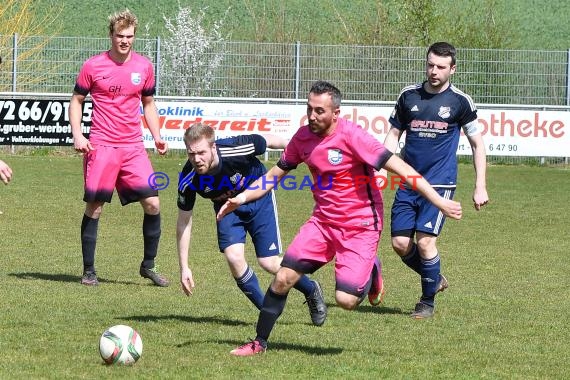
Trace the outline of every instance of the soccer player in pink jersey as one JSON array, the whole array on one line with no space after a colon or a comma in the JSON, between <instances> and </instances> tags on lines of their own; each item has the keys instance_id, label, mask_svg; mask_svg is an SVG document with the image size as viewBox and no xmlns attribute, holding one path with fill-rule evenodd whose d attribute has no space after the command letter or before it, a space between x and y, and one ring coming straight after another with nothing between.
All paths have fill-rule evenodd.
<instances>
[{"instance_id":1,"label":"soccer player in pink jersey","mask_svg":"<svg viewBox=\"0 0 570 380\"><path fill-rule=\"evenodd\" d=\"M348 310L356 308L367 295L371 304L376 305L382 301L383 285L377 251L383 220L383 207L381 194L376 181L375 170L385 168L398 174L428 199L446 215L456 219L461 219L461 205L457 202L443 198L412 168L359 126L340 117L341 92L329 82L320 81L313 84L308 97L307 108L308 124L299 129L288 144L277 164L244 191L226 202L218 213L218 220L244 203L257 199L279 184L280 180L291 170L303 162L309 167L315 184L312 188L315 205L312 214L287 249L280 268L266 293L257 323L255 339L231 351L234 356L249 356L266 351L269 336L278 318L284 309L288 293L303 274L314 272L335 258L336 301L339 306Z\"/></svg>"},{"instance_id":2,"label":"soccer player in pink jersey","mask_svg":"<svg viewBox=\"0 0 570 380\"><path fill-rule=\"evenodd\" d=\"M168 286L168 280L156 271L155 260L161 233L160 209L158 191L148 183L154 172L143 143L141 124L141 101L145 120L154 140L157 151L162 155L167 152L167 144L160 136L157 110L154 102L155 84L153 65L148 59L132 51L138 20L128 9L109 16L109 35L111 42L111 49L85 61L78 75L69 107L69 115L75 150L84 154L84 199L86 206L81 226L81 238L83 261L83 275L80 283L90 286L98 285L94 262L99 219L105 202L110 202L115 188L123 206L138 200L144 211L143 227L144 255L139 272L142 277L150 279L157 286ZM90 92L92 100L92 123L88 140L82 133L83 102Z\"/></svg>"}]
</instances>

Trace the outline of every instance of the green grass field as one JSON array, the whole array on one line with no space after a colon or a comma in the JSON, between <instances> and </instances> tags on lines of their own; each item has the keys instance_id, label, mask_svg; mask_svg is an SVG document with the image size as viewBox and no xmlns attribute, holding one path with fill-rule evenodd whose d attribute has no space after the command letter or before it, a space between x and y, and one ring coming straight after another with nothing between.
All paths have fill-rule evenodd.
<instances>
[{"instance_id":1,"label":"green grass field","mask_svg":"<svg viewBox=\"0 0 570 380\"><path fill-rule=\"evenodd\" d=\"M376 1L364 0L349 1L345 0L328 0L320 2L318 7L307 6L308 2L303 0L221 0L205 2L198 0L124 0L119 3L111 1L57 0L34 0L30 10L40 15L61 11L56 23L61 36L96 37L106 38L107 16L113 12L127 7L137 14L143 27L148 24L150 36L165 35L163 16L174 19L180 5L198 11L206 8L205 22L210 23L225 18L223 33L234 41L258 41L258 33L267 33L275 37L282 35L285 40L272 42L294 42L298 40L303 43L348 44L335 7L352 30L372 19L376 11ZM570 22L570 2L563 0L540 1L530 0L441 0L436 8L441 13L457 15L459 25L465 20L480 17L490 29L496 24L512 22L513 28L508 31L516 37L507 47L517 49L541 49L567 50L570 29L559 27ZM381 0L388 8L393 8L394 0ZM473 48L478 46L464 45L457 40L458 47ZM492 16L486 13L489 6L496 11ZM229 15L223 18L229 7ZM405 39L401 45L408 46ZM455 32L448 36L453 39Z\"/></svg>"},{"instance_id":2,"label":"green grass field","mask_svg":"<svg viewBox=\"0 0 570 380\"><path fill-rule=\"evenodd\" d=\"M447 222L439 245L444 272L450 281L450 288L438 296L437 312L433 320L415 321L408 316L419 296L419 279L401 263L389 246L388 232L382 239L380 254L383 260L387 294L384 306L373 308L366 303L351 313L334 306L334 284L332 266L325 267L313 276L322 283L329 308L328 321L321 327L312 326L301 294L292 291L286 308L271 336L269 352L252 358L230 357L229 350L253 337L257 311L239 292L216 245L214 217L209 201L200 199L196 208L191 260L197 286L194 295L187 299L179 288L175 233L176 210L175 183L161 193L163 232L157 264L172 281L170 288L156 288L137 274L142 255L141 208L137 204L121 208L117 199L105 208L100 226L96 260L101 286L92 289L79 284L82 269L79 236L79 227L83 210L81 158L77 156L3 156L16 172L11 185L0 188L0 379L140 379L257 378L356 379L369 378L526 379L567 378L570 368L567 355L570 350L567 313L570 309L570 262L568 236L570 174L567 169L517 166L490 166L487 177L491 202L481 213L473 210L470 202L473 172L469 165L460 164L460 185L456 198L464 204L464 220ZM141 360L132 367L104 366L98 354L99 334L113 324L129 324L140 332L145 346ZM278 191L283 244L288 244L311 211L312 200L309 192ZM153 158L155 170L166 172L175 180L184 158ZM248 244L248 258L257 270L264 289L272 278L258 269ZM388 190L385 194L387 211L394 195ZM306 175L304 166L296 174Z\"/></svg>"}]
</instances>

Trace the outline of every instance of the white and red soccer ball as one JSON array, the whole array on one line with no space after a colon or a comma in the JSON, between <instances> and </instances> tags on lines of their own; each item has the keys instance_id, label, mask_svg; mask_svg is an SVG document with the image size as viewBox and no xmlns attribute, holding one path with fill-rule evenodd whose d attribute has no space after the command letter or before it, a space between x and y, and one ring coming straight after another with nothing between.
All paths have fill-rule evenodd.
<instances>
[{"instance_id":1,"label":"white and red soccer ball","mask_svg":"<svg viewBox=\"0 0 570 380\"><path fill-rule=\"evenodd\" d=\"M116 325L107 329L101 336L99 346L100 355L106 364L132 364L139 360L142 354L143 346L141 337L138 332L129 326L123 325Z\"/></svg>"}]
</instances>

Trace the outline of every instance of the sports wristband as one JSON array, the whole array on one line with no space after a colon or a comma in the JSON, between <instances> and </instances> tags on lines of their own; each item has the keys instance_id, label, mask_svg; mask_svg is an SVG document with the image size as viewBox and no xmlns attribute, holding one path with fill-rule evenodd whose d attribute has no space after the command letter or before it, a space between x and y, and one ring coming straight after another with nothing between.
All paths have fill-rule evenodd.
<instances>
[{"instance_id":1,"label":"sports wristband","mask_svg":"<svg viewBox=\"0 0 570 380\"><path fill-rule=\"evenodd\" d=\"M240 205L246 203L247 198L246 197L246 196L243 192L239 194L236 197L236 199L239 201Z\"/></svg>"}]
</instances>

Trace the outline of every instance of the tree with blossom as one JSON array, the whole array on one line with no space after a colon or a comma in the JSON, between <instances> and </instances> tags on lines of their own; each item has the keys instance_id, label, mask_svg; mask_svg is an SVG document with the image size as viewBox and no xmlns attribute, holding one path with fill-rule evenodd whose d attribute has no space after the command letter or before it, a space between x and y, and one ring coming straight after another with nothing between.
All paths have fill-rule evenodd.
<instances>
[{"instance_id":1,"label":"tree with blossom","mask_svg":"<svg viewBox=\"0 0 570 380\"><path fill-rule=\"evenodd\" d=\"M174 20L163 16L168 36L161 40L161 52L159 65L162 91L160 95L195 96L202 96L210 87L215 78L216 70L221 64L225 55L225 39L221 31L225 17L206 28L204 24L205 8L194 13L189 7L181 7Z\"/></svg>"}]
</instances>

